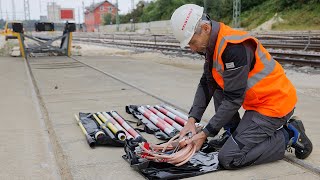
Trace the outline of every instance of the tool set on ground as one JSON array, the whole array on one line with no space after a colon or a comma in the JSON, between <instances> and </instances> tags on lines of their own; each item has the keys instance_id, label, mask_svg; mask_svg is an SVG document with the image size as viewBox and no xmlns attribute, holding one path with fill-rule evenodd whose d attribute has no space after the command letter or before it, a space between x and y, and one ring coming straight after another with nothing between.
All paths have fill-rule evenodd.
<instances>
[{"instance_id":1,"label":"tool set on ground","mask_svg":"<svg viewBox=\"0 0 320 180\"><path fill-rule=\"evenodd\" d=\"M145 127L145 131L153 134L159 139L167 140L175 136L178 132L182 130L183 126L187 123L188 116L184 114L173 108L167 105L158 105L152 106L148 105L144 106L132 105L127 105L126 108L126 112L133 115L138 121L137 125L143 124Z\"/></svg>"},{"instance_id":2,"label":"tool set on ground","mask_svg":"<svg viewBox=\"0 0 320 180\"><path fill-rule=\"evenodd\" d=\"M94 147L96 145L101 145L118 146L123 147L125 143L125 140L130 140L132 139L138 141L145 141L139 133L130 125L115 111L108 112L86 113L79 113L79 118L76 114L75 117L81 129L85 135L88 143L90 147Z\"/></svg>"},{"instance_id":3,"label":"tool set on ground","mask_svg":"<svg viewBox=\"0 0 320 180\"><path fill-rule=\"evenodd\" d=\"M106 145L120 147L124 147L125 153L123 157L130 165L146 178L150 179L167 178L165 179L176 178L181 178L199 175L205 173L215 171L219 168L217 154L206 142L200 152L196 152L196 146L194 142L186 143L186 141L192 137L192 133L188 133L184 136L180 136L179 132L182 130L188 119L187 115L168 105L157 105L153 106L147 105L129 105L125 107L127 113L131 114L138 120L137 125L144 125L144 131L151 134L154 134L156 138L168 141L160 144L154 144L147 142L138 131L131 126L124 118L115 111L91 113L79 113L79 117L75 115L77 121L85 136L90 147L97 145ZM197 132L200 132L203 127L197 123Z\"/></svg>"}]
</instances>

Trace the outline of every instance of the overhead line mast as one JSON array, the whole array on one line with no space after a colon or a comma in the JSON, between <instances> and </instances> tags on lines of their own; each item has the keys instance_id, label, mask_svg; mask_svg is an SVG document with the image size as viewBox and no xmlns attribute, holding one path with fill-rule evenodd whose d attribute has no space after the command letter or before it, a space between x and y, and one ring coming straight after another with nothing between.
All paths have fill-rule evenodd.
<instances>
[{"instance_id":1,"label":"overhead line mast","mask_svg":"<svg viewBox=\"0 0 320 180\"><path fill-rule=\"evenodd\" d=\"M15 0L11 0L12 4L12 19L15 20L16 20L16 13L15 4Z\"/></svg>"},{"instance_id":2,"label":"overhead line mast","mask_svg":"<svg viewBox=\"0 0 320 180\"><path fill-rule=\"evenodd\" d=\"M240 22L241 6L241 0L233 0L233 27L236 28L240 28Z\"/></svg>"},{"instance_id":3,"label":"overhead line mast","mask_svg":"<svg viewBox=\"0 0 320 180\"><path fill-rule=\"evenodd\" d=\"M24 0L24 10L25 20L30 20L30 5L29 0ZM41 13L41 0L40 2L40 15Z\"/></svg>"}]
</instances>

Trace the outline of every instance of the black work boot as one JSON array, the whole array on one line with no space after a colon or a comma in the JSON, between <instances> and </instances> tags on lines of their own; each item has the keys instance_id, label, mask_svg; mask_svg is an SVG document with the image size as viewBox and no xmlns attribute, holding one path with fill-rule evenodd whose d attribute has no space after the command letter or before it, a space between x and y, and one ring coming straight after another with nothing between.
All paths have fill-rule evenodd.
<instances>
[{"instance_id":1,"label":"black work boot","mask_svg":"<svg viewBox=\"0 0 320 180\"><path fill-rule=\"evenodd\" d=\"M312 143L305 133L305 129L303 124L301 120L296 120L296 118L294 117L290 119L288 125L287 123L287 128L292 131L293 131L294 135L290 139L288 145L288 147L292 146L295 150L295 156L299 159L304 159L308 157L311 154L313 147Z\"/></svg>"},{"instance_id":2,"label":"black work boot","mask_svg":"<svg viewBox=\"0 0 320 180\"><path fill-rule=\"evenodd\" d=\"M218 137L220 138L210 140L208 143L211 147L218 149L222 148L222 147L229 137L231 136L230 129L226 130L223 134Z\"/></svg>"}]
</instances>

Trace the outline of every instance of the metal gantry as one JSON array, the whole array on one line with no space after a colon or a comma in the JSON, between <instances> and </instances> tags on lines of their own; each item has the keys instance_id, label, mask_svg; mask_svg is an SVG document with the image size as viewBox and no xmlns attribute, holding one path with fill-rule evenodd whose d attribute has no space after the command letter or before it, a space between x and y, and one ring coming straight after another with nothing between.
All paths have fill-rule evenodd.
<instances>
[{"instance_id":1,"label":"metal gantry","mask_svg":"<svg viewBox=\"0 0 320 180\"><path fill-rule=\"evenodd\" d=\"M241 0L233 0L233 27L236 28L240 28L240 22L241 6Z\"/></svg>"},{"instance_id":2,"label":"metal gantry","mask_svg":"<svg viewBox=\"0 0 320 180\"><path fill-rule=\"evenodd\" d=\"M25 20L30 20L30 5L29 0L24 0L24 10ZM41 6L41 1L40 3L40 8Z\"/></svg>"}]
</instances>

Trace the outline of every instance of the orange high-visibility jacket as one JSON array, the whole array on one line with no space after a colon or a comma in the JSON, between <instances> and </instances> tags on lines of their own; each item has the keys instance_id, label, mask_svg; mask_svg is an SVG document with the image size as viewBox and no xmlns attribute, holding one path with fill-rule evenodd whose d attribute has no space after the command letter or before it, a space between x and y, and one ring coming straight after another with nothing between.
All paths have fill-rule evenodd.
<instances>
[{"instance_id":1,"label":"orange high-visibility jacket","mask_svg":"<svg viewBox=\"0 0 320 180\"><path fill-rule=\"evenodd\" d=\"M293 110L297 101L297 97L295 88L286 76L284 71L280 64L272 58L272 57L257 39L251 36L246 32L233 29L220 22L220 30L218 34L213 57L213 63L212 74L215 80L222 89L224 89L224 82L222 74L223 74L224 68L223 62L221 57L228 43L237 44L250 39L256 43L255 57L256 61L253 69L249 73L247 83L247 87L243 104L243 108L246 110L253 110L270 117L283 117Z\"/></svg>"}]
</instances>

